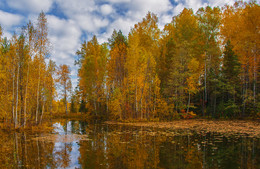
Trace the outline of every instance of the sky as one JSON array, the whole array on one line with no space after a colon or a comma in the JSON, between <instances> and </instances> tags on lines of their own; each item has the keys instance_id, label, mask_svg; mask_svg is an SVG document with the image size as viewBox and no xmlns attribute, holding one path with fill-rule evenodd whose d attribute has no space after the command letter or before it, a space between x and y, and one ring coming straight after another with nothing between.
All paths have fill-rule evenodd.
<instances>
[{"instance_id":1,"label":"sky","mask_svg":"<svg viewBox=\"0 0 260 169\"><path fill-rule=\"evenodd\" d=\"M51 59L55 61L57 65L62 64L68 64L71 68L71 75L73 87L76 87L77 83L77 66L74 65L75 55L76 51L80 49L81 44L84 40L88 41L95 35L96 35L100 43L106 42L108 38L112 35L113 30L120 30L127 36L131 28L145 17L148 11L155 13L158 17L159 21L158 25L161 30L165 24L171 22L173 16L177 15L185 8L192 8L195 13L198 8L210 5L211 7L218 6L222 7L226 4L232 5L236 0L0 0L0 24L3 29L4 37L10 38L14 32L19 32L19 29L27 24L30 19L34 23L35 23L40 12L42 11L46 14L47 18L49 34L48 35L51 45Z\"/></svg>"}]
</instances>

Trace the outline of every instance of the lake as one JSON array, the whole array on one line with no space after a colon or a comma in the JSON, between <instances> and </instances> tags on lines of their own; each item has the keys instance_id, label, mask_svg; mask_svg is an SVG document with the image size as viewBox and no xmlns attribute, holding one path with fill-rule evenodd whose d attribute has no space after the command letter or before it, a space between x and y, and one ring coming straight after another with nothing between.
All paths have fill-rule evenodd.
<instances>
[{"instance_id":1,"label":"lake","mask_svg":"<svg viewBox=\"0 0 260 169\"><path fill-rule=\"evenodd\" d=\"M161 129L149 127L135 127L118 125L100 124L88 124L87 122L79 121L62 120L62 121L52 121L53 130L49 133L33 133L29 132L11 133L1 131L0 136L0 144L2 145L0 151L0 168L117 168L134 168L138 169L145 168L171 168L175 169L192 168L225 168L229 169L236 168L260 168L260 139L244 135L228 135L210 132L186 130L179 130Z\"/></svg>"}]
</instances>

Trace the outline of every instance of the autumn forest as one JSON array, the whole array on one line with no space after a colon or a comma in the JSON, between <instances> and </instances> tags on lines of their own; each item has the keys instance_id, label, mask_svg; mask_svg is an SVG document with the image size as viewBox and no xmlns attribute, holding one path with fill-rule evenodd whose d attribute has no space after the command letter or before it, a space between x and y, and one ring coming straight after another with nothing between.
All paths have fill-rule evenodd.
<instances>
[{"instance_id":1,"label":"autumn forest","mask_svg":"<svg viewBox=\"0 0 260 169\"><path fill-rule=\"evenodd\" d=\"M13 125L15 128L38 124L51 116L77 114L88 119L125 121L130 120L153 121L170 121L175 119L202 118L227 118L231 119L244 118L260 118L260 82L259 78L260 72L260 35L259 31L260 23L260 5L253 1L248 3L238 2L231 6L226 6L222 8L209 6L195 11L185 8L177 16L173 16L172 21L164 26L163 30L159 29L157 15L150 12L139 22L133 25L129 34L125 35L119 30L115 30L107 42L101 44L95 35L88 41L84 41L75 53L75 63L78 67L78 86L73 90L70 76L71 68L67 65L56 65L51 56L51 45L48 38L48 22L44 12L40 13L36 23L30 22L19 30L19 34L15 34L9 39L2 36L2 29L0 26L0 119L8 126Z\"/></svg>"}]
</instances>

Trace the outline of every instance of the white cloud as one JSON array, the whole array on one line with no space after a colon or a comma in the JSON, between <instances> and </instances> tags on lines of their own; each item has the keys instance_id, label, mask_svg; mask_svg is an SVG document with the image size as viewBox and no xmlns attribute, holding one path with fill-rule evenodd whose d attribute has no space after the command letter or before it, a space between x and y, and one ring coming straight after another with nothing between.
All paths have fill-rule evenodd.
<instances>
[{"instance_id":1,"label":"white cloud","mask_svg":"<svg viewBox=\"0 0 260 169\"><path fill-rule=\"evenodd\" d=\"M90 33L98 33L99 29L108 25L109 21L106 19L102 19L102 18L98 16L94 16L90 14L91 15L75 15L73 19L80 27L81 29Z\"/></svg>"},{"instance_id":2,"label":"white cloud","mask_svg":"<svg viewBox=\"0 0 260 169\"><path fill-rule=\"evenodd\" d=\"M98 10L98 6L96 6L94 0L56 0L57 3L67 17L72 17L72 19L74 15L84 14L87 15L91 12L97 11Z\"/></svg>"},{"instance_id":3,"label":"white cloud","mask_svg":"<svg viewBox=\"0 0 260 169\"><path fill-rule=\"evenodd\" d=\"M172 15L164 15L160 17L158 25L159 29L162 30L164 29L165 24L170 23L172 20Z\"/></svg>"},{"instance_id":4,"label":"white cloud","mask_svg":"<svg viewBox=\"0 0 260 169\"><path fill-rule=\"evenodd\" d=\"M163 28L165 23L167 23L171 21L172 16L168 15L173 11L173 7L169 0L159 0L161 1L155 0L151 0L148 2L145 0L134 0L130 1L122 1L126 3L125 6L128 10L124 12L125 14L123 17L118 14L114 16L114 20L109 25L106 32L98 36L101 40L101 42L106 41L111 35L114 29L123 31L123 34L128 35L128 34L133 26L134 28L134 24L138 23L138 22L142 21L142 17L143 19L149 11L156 14L157 15L159 19L159 23L158 24L160 29L162 29ZM111 1L115 3L113 0Z\"/></svg>"},{"instance_id":5,"label":"white cloud","mask_svg":"<svg viewBox=\"0 0 260 169\"><path fill-rule=\"evenodd\" d=\"M100 9L102 14L104 15L108 15L112 13L114 11L112 6L108 4L105 4L101 6Z\"/></svg>"},{"instance_id":6,"label":"white cloud","mask_svg":"<svg viewBox=\"0 0 260 169\"><path fill-rule=\"evenodd\" d=\"M48 21L49 31L49 38L51 43L54 48L53 47L52 55L57 64L67 64L72 65L74 64L74 60L73 55L75 55L76 50L80 45L80 40L81 32L79 27L74 21L70 20L60 19L55 16L49 15L47 17Z\"/></svg>"},{"instance_id":7,"label":"white cloud","mask_svg":"<svg viewBox=\"0 0 260 169\"><path fill-rule=\"evenodd\" d=\"M109 23L110 22L106 19L104 19L97 17L95 18L93 18L93 22L96 28L98 29L104 27L106 27Z\"/></svg>"},{"instance_id":8,"label":"white cloud","mask_svg":"<svg viewBox=\"0 0 260 169\"><path fill-rule=\"evenodd\" d=\"M130 0L106 0L106 2L113 3L126 3L132 1Z\"/></svg>"},{"instance_id":9,"label":"white cloud","mask_svg":"<svg viewBox=\"0 0 260 169\"><path fill-rule=\"evenodd\" d=\"M155 0L148 0L150 1L144 0L132 0L131 3L131 10L140 12L144 14L144 15L149 11L159 15L163 13L167 12L172 9L172 6L169 0L159 0L161 1Z\"/></svg>"},{"instance_id":10,"label":"white cloud","mask_svg":"<svg viewBox=\"0 0 260 169\"><path fill-rule=\"evenodd\" d=\"M200 7L203 7L202 0L186 0L185 3L186 7L188 8L192 8L195 13Z\"/></svg>"},{"instance_id":11,"label":"white cloud","mask_svg":"<svg viewBox=\"0 0 260 169\"><path fill-rule=\"evenodd\" d=\"M112 23L112 29L114 29L121 30L123 34L127 35L130 31L133 26L134 28L134 24L138 23L136 21L129 18L120 18L116 20ZM112 35L112 30L111 33L110 35Z\"/></svg>"},{"instance_id":12,"label":"white cloud","mask_svg":"<svg viewBox=\"0 0 260 169\"><path fill-rule=\"evenodd\" d=\"M79 25L81 29L88 32L89 33L98 33L100 29L101 28L105 27L109 24L109 20L107 19L103 16L97 13L100 11L108 14L112 12L112 6L108 5L106 6L100 7L96 4L94 0L73 0L75 1L67 0L57 0L57 2L60 7L66 16L70 19L74 21Z\"/></svg>"},{"instance_id":13,"label":"white cloud","mask_svg":"<svg viewBox=\"0 0 260 169\"><path fill-rule=\"evenodd\" d=\"M13 34L7 31L3 30L3 34L2 37L6 37L7 39L11 39L13 35L11 35Z\"/></svg>"},{"instance_id":14,"label":"white cloud","mask_svg":"<svg viewBox=\"0 0 260 169\"><path fill-rule=\"evenodd\" d=\"M15 26L21 24L21 23L24 18L23 16L18 15L6 12L0 10L0 25L5 28L12 28L10 27Z\"/></svg>"},{"instance_id":15,"label":"white cloud","mask_svg":"<svg viewBox=\"0 0 260 169\"><path fill-rule=\"evenodd\" d=\"M47 15L49 31L49 38L51 43L53 47L53 50L51 54L52 59L56 62L57 65L64 64L66 64L70 66L72 73L71 71L72 84L74 88L77 86L77 77L75 76L77 72L77 68L74 64L74 56L77 49L79 49L80 45L81 30L79 26L75 21L62 19L52 15Z\"/></svg>"},{"instance_id":16,"label":"white cloud","mask_svg":"<svg viewBox=\"0 0 260 169\"><path fill-rule=\"evenodd\" d=\"M72 79L71 77L72 85L72 87L75 89L78 83L78 81L77 76L75 76L71 75Z\"/></svg>"},{"instance_id":17,"label":"white cloud","mask_svg":"<svg viewBox=\"0 0 260 169\"><path fill-rule=\"evenodd\" d=\"M121 29L124 34L128 34L130 28L134 26L134 24L140 21L146 15L149 10L159 16L164 16L168 11L173 9L171 4L169 0L160 0L162 1L155 0L151 0L148 2L145 0L131 0L133 1L125 0L105 0L109 4L104 4L100 6L97 5L94 0L87 0L89 1L81 0L76 0L72 1L66 0L57 0L58 5L69 19L73 20L79 25L82 30L87 32L87 34L94 34L103 39L100 41L104 41L108 36L108 32L112 33L113 28L118 30ZM125 7L129 10L124 12L127 14L125 16L121 16L115 13L114 4L117 3L125 3ZM100 28L106 28L105 33L99 34ZM112 18L112 21L109 20Z\"/></svg>"},{"instance_id":18,"label":"white cloud","mask_svg":"<svg viewBox=\"0 0 260 169\"><path fill-rule=\"evenodd\" d=\"M233 0L221 0L223 1L216 0L213 0L209 1L209 6L224 6L225 4L230 5L232 5L236 2ZM248 0L244 0L246 1Z\"/></svg>"},{"instance_id":19,"label":"white cloud","mask_svg":"<svg viewBox=\"0 0 260 169\"><path fill-rule=\"evenodd\" d=\"M47 12L49 11L53 3L53 0L7 0L7 3L9 7L22 11L29 12L38 13L42 11Z\"/></svg>"},{"instance_id":20,"label":"white cloud","mask_svg":"<svg viewBox=\"0 0 260 169\"><path fill-rule=\"evenodd\" d=\"M174 7L173 11L175 11L173 13L175 16L179 14L185 7L181 2L179 5L178 3L178 5Z\"/></svg>"}]
</instances>

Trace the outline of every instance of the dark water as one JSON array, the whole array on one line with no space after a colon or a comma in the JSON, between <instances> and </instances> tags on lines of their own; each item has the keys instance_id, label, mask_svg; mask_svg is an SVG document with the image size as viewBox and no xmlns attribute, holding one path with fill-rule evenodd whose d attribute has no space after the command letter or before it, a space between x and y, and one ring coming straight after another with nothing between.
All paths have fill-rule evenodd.
<instances>
[{"instance_id":1,"label":"dark water","mask_svg":"<svg viewBox=\"0 0 260 169\"><path fill-rule=\"evenodd\" d=\"M86 122L74 121L53 122L54 129L51 134L42 133L32 134L25 132L12 134L3 132L0 133L0 168L98 168L134 168L138 169L145 168L176 168L180 169L187 168L224 168L228 169L237 168L260 168L260 139L243 136L234 136L221 135L217 133L197 133L187 130L180 131L160 130L152 128L132 127L116 126L97 124L99 125L87 124Z\"/></svg>"}]
</instances>

